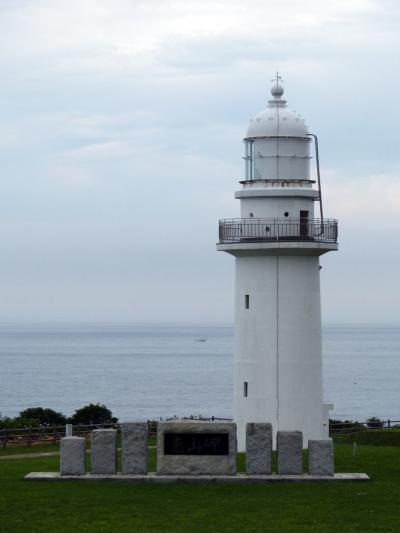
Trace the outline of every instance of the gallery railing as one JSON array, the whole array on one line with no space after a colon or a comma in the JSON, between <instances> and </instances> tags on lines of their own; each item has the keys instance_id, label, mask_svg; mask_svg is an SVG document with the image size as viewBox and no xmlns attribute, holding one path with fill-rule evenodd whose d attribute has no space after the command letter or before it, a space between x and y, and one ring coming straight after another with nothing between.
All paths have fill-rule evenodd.
<instances>
[{"instance_id":1,"label":"gallery railing","mask_svg":"<svg viewBox=\"0 0 400 533\"><path fill-rule=\"evenodd\" d=\"M316 242L337 243L338 231L338 224L336 219L280 219L244 218L242 219L224 219L219 221L219 241L221 244L228 243L239 243L263 241L267 242L276 241L307 241Z\"/></svg>"}]
</instances>

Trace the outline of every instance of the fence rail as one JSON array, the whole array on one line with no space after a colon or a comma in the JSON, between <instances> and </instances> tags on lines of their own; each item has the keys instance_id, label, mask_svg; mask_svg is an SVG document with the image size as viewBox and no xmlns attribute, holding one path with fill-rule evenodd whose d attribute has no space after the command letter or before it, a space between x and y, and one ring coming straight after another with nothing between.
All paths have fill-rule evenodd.
<instances>
[{"instance_id":1,"label":"fence rail","mask_svg":"<svg viewBox=\"0 0 400 533\"><path fill-rule=\"evenodd\" d=\"M330 420L329 427L329 431L331 436L349 433L352 433L358 431L364 431L380 429L384 430L389 429L400 429L400 420L393 420L389 419L385 420L377 419L371 419L364 422L352 421L348 421Z\"/></svg>"},{"instance_id":2,"label":"fence rail","mask_svg":"<svg viewBox=\"0 0 400 533\"><path fill-rule=\"evenodd\" d=\"M51 443L56 444L61 438L65 436L66 429L65 425L61 426L54 426L31 428L13 428L0 430L0 447L5 448L9 445L22 445L31 446L35 444L40 444ZM104 428L114 428L118 427L118 424L97 424L95 425L79 425L73 426L73 431L74 435L88 437L93 429Z\"/></svg>"},{"instance_id":3,"label":"fence rail","mask_svg":"<svg viewBox=\"0 0 400 533\"><path fill-rule=\"evenodd\" d=\"M65 436L66 426L53 426L29 428L12 428L0 430L0 447L5 448L9 445L14 445L29 446L40 444L51 443L55 444L59 442L61 438ZM111 428L120 430L121 423L106 423L102 424L78 425L73 425L73 432L74 436L81 436L89 439L91 430L103 428ZM187 417L188 420L218 421L231 420L231 419L222 418L211 416L213 417ZM149 436L155 435L157 430L157 420L147 420Z\"/></svg>"},{"instance_id":4,"label":"fence rail","mask_svg":"<svg viewBox=\"0 0 400 533\"><path fill-rule=\"evenodd\" d=\"M263 241L267 242L278 241L299 241L318 242L337 243L338 233L338 224L336 219L310 219L306 218L292 219L283 219L243 218L241 219L224 219L219 221L219 241L221 244L230 243L239 243Z\"/></svg>"},{"instance_id":5,"label":"fence rail","mask_svg":"<svg viewBox=\"0 0 400 533\"><path fill-rule=\"evenodd\" d=\"M0 444L4 449L8 445L25 446L29 446L46 443L58 443L61 438L65 436L65 426L52 426L50 427L27 428L13 429L4 429L0 430ZM329 421L329 432L331 436L337 436L358 431L366 431L376 429L400 429L400 420L391 420L372 419L363 422L332 420ZM114 428L120 431L121 423L111 423L109 424L73 425L73 435L89 438L92 430L102 428ZM231 421L232 419L216 417L187 417L188 420L219 421ZM149 436L155 436L157 429L157 420L148 420L148 432Z\"/></svg>"}]
</instances>

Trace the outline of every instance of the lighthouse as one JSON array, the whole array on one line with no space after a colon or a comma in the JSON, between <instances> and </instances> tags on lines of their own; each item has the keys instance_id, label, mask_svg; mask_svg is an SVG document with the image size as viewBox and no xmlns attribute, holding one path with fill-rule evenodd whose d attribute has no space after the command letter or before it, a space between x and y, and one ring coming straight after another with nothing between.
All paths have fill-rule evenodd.
<instances>
[{"instance_id":1,"label":"lighthouse","mask_svg":"<svg viewBox=\"0 0 400 533\"><path fill-rule=\"evenodd\" d=\"M245 449L245 430L247 422L270 422L275 430L299 430L303 432L304 446L311 439L326 438L328 429L328 405L323 405L320 288L320 255L337 249L337 220L323 218L323 210L317 136L309 131L302 117L287 107L281 77L277 73L266 108L251 119L244 141L244 158L245 173L235 197L240 200L240 219L220 219L218 250L235 256L235 335L233 412L238 428L238 446L241 451ZM310 178L310 163L313 158L316 165Z\"/></svg>"}]
</instances>

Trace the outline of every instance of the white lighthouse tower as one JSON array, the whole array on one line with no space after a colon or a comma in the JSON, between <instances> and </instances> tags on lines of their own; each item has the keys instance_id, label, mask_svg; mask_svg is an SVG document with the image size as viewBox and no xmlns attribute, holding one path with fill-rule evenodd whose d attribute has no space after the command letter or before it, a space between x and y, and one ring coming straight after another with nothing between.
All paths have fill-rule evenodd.
<instances>
[{"instance_id":1,"label":"white lighthouse tower","mask_svg":"<svg viewBox=\"0 0 400 533\"><path fill-rule=\"evenodd\" d=\"M278 73L267 106L252 119L245 137L245 179L239 182L243 188L234 194L241 204L241 218L220 220L218 250L232 254L236 260L235 303L234 408L234 419L238 426L238 447L243 451L245 444L245 426L247 422L270 422L275 430L303 430L305 446L308 439L325 438L327 430L323 403L319 256L337 248L337 220L323 219L318 157L317 137L309 132L303 118L289 109L282 97L284 92ZM315 144L317 180L310 179L310 147ZM316 202L320 209L319 218L315 218L314 209Z\"/></svg>"}]
</instances>

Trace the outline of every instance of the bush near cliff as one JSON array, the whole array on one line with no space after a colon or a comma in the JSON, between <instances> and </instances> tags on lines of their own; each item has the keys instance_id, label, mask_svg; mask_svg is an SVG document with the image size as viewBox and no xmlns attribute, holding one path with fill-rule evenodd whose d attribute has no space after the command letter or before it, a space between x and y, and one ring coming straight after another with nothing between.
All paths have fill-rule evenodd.
<instances>
[{"instance_id":1,"label":"bush near cliff","mask_svg":"<svg viewBox=\"0 0 400 533\"><path fill-rule=\"evenodd\" d=\"M61 413L48 408L36 407L29 408L22 411L16 418L5 417L0 414L0 430L4 429L43 428L59 427L69 423L76 425L111 424L118 422L118 418L112 416L112 412L104 405L98 403L94 404L92 403L76 410L72 417L68 417Z\"/></svg>"},{"instance_id":2,"label":"bush near cliff","mask_svg":"<svg viewBox=\"0 0 400 533\"><path fill-rule=\"evenodd\" d=\"M36 419L31 419L18 417L12 418L8 417L4 417L0 415L0 430L7 429L17 429L32 428L36 428L40 427L40 421Z\"/></svg>"},{"instance_id":3,"label":"bush near cliff","mask_svg":"<svg viewBox=\"0 0 400 533\"><path fill-rule=\"evenodd\" d=\"M75 411L74 415L68 421L74 425L84 425L103 424L114 423L118 422L118 418L112 416L112 413L105 405L98 404L90 404L79 409Z\"/></svg>"},{"instance_id":4,"label":"bush near cliff","mask_svg":"<svg viewBox=\"0 0 400 533\"><path fill-rule=\"evenodd\" d=\"M18 418L31 419L39 420L40 426L44 427L65 425L67 420L66 416L49 408L35 407L21 411Z\"/></svg>"}]
</instances>

